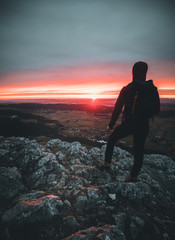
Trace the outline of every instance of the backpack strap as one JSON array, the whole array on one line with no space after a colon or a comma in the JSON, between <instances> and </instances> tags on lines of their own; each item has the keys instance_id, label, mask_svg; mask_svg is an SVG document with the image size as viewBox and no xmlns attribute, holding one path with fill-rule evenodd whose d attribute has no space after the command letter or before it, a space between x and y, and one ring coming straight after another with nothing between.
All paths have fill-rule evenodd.
<instances>
[{"instance_id":1,"label":"backpack strap","mask_svg":"<svg viewBox=\"0 0 175 240\"><path fill-rule=\"evenodd\" d=\"M134 97L133 105L132 110L132 115L134 115L134 112L136 103L138 96L138 91L137 91Z\"/></svg>"}]
</instances>

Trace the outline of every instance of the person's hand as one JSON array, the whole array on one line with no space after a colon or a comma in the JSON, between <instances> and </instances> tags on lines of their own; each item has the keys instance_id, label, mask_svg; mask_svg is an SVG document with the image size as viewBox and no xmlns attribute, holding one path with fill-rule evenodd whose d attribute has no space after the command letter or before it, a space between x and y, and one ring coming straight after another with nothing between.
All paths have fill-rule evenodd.
<instances>
[{"instance_id":1,"label":"person's hand","mask_svg":"<svg viewBox=\"0 0 175 240\"><path fill-rule=\"evenodd\" d=\"M107 131L108 131L112 130L108 125L107 127Z\"/></svg>"}]
</instances>

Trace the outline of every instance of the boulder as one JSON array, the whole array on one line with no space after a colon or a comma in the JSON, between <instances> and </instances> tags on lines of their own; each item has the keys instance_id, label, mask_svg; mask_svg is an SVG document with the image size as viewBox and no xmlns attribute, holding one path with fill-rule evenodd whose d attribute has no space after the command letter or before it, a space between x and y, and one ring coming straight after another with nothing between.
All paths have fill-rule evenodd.
<instances>
[{"instance_id":1,"label":"boulder","mask_svg":"<svg viewBox=\"0 0 175 240\"><path fill-rule=\"evenodd\" d=\"M25 188L22 182L22 178L20 173L16 167L9 168L7 167L0 167L0 200L1 204L5 204L8 202L6 201L11 201L14 197L18 196L24 189Z\"/></svg>"},{"instance_id":2,"label":"boulder","mask_svg":"<svg viewBox=\"0 0 175 240\"><path fill-rule=\"evenodd\" d=\"M112 225L104 225L106 226L98 227L91 227L87 229L83 230L80 231L74 234L67 238L64 239L66 240L94 240L92 239L107 240L115 239L120 240L126 240L125 236L116 226Z\"/></svg>"},{"instance_id":3,"label":"boulder","mask_svg":"<svg viewBox=\"0 0 175 240\"><path fill-rule=\"evenodd\" d=\"M25 138L15 137L8 138L0 137L0 229L1 239L5 240L22 239L28 240L32 239L49 240L78 239L129 240L167 239L172 240L175 238L175 196L174 188L175 184L175 162L170 158L166 156L156 154L144 155L144 163L137 182L133 183L126 183L125 178L129 173L134 161L134 157L128 152L117 147L114 147L114 151L111 168L107 170L100 168L100 163L104 158L106 144L99 148L95 147L88 150L78 142L69 143L58 139L50 140L45 146L41 146L35 140L31 141Z\"/></svg>"},{"instance_id":4,"label":"boulder","mask_svg":"<svg viewBox=\"0 0 175 240\"><path fill-rule=\"evenodd\" d=\"M58 196L50 195L43 196L39 198L31 198L31 196L25 195L24 195L19 198L18 203L17 203L11 208L4 213L2 217L2 222L3 224L10 223L13 225L17 225L18 226L24 224L31 224L47 222L52 221L56 216L58 219L62 219L61 214L61 208L62 210L64 204L63 203Z\"/></svg>"}]
</instances>

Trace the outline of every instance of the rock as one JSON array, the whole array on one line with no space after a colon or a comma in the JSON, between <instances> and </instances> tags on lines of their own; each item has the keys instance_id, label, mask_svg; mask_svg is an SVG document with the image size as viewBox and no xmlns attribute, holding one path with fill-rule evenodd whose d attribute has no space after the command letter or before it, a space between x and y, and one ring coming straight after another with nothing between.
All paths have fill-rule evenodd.
<instances>
[{"instance_id":1,"label":"rock","mask_svg":"<svg viewBox=\"0 0 175 240\"><path fill-rule=\"evenodd\" d=\"M38 147L38 143L31 151L31 146L27 147L22 151L21 152L21 156L25 156L24 157L20 157L20 160L18 160L17 166L19 166L19 170L20 168L22 174L24 174L24 178L27 186L29 187L33 186L33 188L38 188L39 186L43 189L47 189L51 187L50 185L56 186L55 185L59 180L63 174L68 171L62 166L62 165L58 163L54 154L47 152L44 151L46 150L42 147ZM32 151L35 149L36 153ZM27 152L28 150L29 154Z\"/></svg>"},{"instance_id":2,"label":"rock","mask_svg":"<svg viewBox=\"0 0 175 240\"><path fill-rule=\"evenodd\" d=\"M96 239L103 240L115 240L113 239L122 240L126 240L125 236L116 226L110 225L104 225L106 226L98 227L93 227L83 230L80 231L74 234L67 238L65 239L68 240L83 240L81 239L88 240Z\"/></svg>"},{"instance_id":3,"label":"rock","mask_svg":"<svg viewBox=\"0 0 175 240\"><path fill-rule=\"evenodd\" d=\"M57 217L62 220L61 215L61 210L63 206L63 202L59 199L59 197L52 195L47 195L40 198L35 199L27 198L27 196L24 196L20 198L18 203L12 208L8 210L3 214L2 219L2 223L10 223L13 225L18 225L26 223L31 223L33 224L41 222L41 223L50 221L51 220L55 217Z\"/></svg>"},{"instance_id":4,"label":"rock","mask_svg":"<svg viewBox=\"0 0 175 240\"><path fill-rule=\"evenodd\" d=\"M144 162L144 163L149 165L153 168L157 170L160 170L166 172L167 170L172 172L175 173L175 162L172 161L172 159L166 156L161 155L157 154L152 154L148 155L145 155Z\"/></svg>"},{"instance_id":5,"label":"rock","mask_svg":"<svg viewBox=\"0 0 175 240\"><path fill-rule=\"evenodd\" d=\"M105 240L144 239L166 239L173 240L175 237L175 195L174 191L175 179L175 164L173 160L166 156L154 154L144 156L144 163L137 182L133 183L127 183L123 180L128 176L134 160L133 156L128 152L117 147L114 148L111 170L100 169L99 164L104 158L106 144L100 148L94 147L89 151L78 142L69 143L58 139L51 140L43 147L36 142L25 138L14 137L8 138L0 137L0 219L0 232L2 240L24 239L28 240L33 239L49 240L68 239L101 239Z\"/></svg>"},{"instance_id":6,"label":"rock","mask_svg":"<svg viewBox=\"0 0 175 240\"><path fill-rule=\"evenodd\" d=\"M113 200L117 199L116 198L116 194L109 194L109 197Z\"/></svg>"},{"instance_id":7,"label":"rock","mask_svg":"<svg viewBox=\"0 0 175 240\"><path fill-rule=\"evenodd\" d=\"M55 152L57 153L55 154L57 158L59 163L62 164L65 157L65 156L61 151L57 151L59 152Z\"/></svg>"},{"instance_id":8,"label":"rock","mask_svg":"<svg viewBox=\"0 0 175 240\"><path fill-rule=\"evenodd\" d=\"M102 207L100 206L106 203L106 201L105 200L107 196L103 196L98 188L93 187L89 187L84 191L86 192L82 192L81 195L76 198L76 202L75 205L76 209L79 214L83 212L89 212L89 213L94 211L94 209L99 209Z\"/></svg>"},{"instance_id":9,"label":"rock","mask_svg":"<svg viewBox=\"0 0 175 240\"><path fill-rule=\"evenodd\" d=\"M169 234L165 233L164 232L163 237L164 240L168 240L168 235Z\"/></svg>"},{"instance_id":10,"label":"rock","mask_svg":"<svg viewBox=\"0 0 175 240\"><path fill-rule=\"evenodd\" d=\"M87 207L88 199L86 195L82 195L80 196L76 199L76 203L75 206L78 213L85 212L83 211L87 210Z\"/></svg>"},{"instance_id":11,"label":"rock","mask_svg":"<svg viewBox=\"0 0 175 240\"><path fill-rule=\"evenodd\" d=\"M70 210L71 206L71 203L66 199L64 202L65 206Z\"/></svg>"},{"instance_id":12,"label":"rock","mask_svg":"<svg viewBox=\"0 0 175 240\"><path fill-rule=\"evenodd\" d=\"M19 201L23 200L24 201L29 201L33 199L38 199L46 195L47 194L43 191L39 191L33 190L27 193L25 193L19 196L13 201L13 205L16 205Z\"/></svg>"},{"instance_id":13,"label":"rock","mask_svg":"<svg viewBox=\"0 0 175 240\"><path fill-rule=\"evenodd\" d=\"M64 233L65 231L66 235L70 235L73 230L75 232L79 229L80 225L77 221L77 219L73 216L68 216L64 218L63 219L63 225Z\"/></svg>"},{"instance_id":14,"label":"rock","mask_svg":"<svg viewBox=\"0 0 175 240\"><path fill-rule=\"evenodd\" d=\"M1 222L4 229L6 229L2 236L7 240L7 231L8 233L8 239L14 239L18 238L27 239L31 239L33 235L38 239L45 239L44 235L50 236L50 227L52 227L52 232L54 232L54 236L52 238L56 236L56 232L53 231L56 221L58 226L62 223L62 214L61 214L63 207L63 202L56 196L52 195L48 195L38 198L32 198L28 195L23 195L15 205L10 209L5 212L2 216ZM47 229L43 229L46 224L48 225Z\"/></svg>"},{"instance_id":15,"label":"rock","mask_svg":"<svg viewBox=\"0 0 175 240\"><path fill-rule=\"evenodd\" d=\"M124 232L125 231L126 219L126 213L119 213L115 215L112 216L116 219L115 220L116 225L120 230L120 231Z\"/></svg>"},{"instance_id":16,"label":"rock","mask_svg":"<svg viewBox=\"0 0 175 240\"><path fill-rule=\"evenodd\" d=\"M5 156L9 154L9 151L4 149L0 149L0 159L1 159Z\"/></svg>"},{"instance_id":17,"label":"rock","mask_svg":"<svg viewBox=\"0 0 175 240\"><path fill-rule=\"evenodd\" d=\"M144 226L144 221L142 220L138 217L131 217L130 229L131 231L132 239L135 239L133 240L137 239L138 234L141 232Z\"/></svg>"},{"instance_id":18,"label":"rock","mask_svg":"<svg viewBox=\"0 0 175 240\"><path fill-rule=\"evenodd\" d=\"M24 190L24 186L22 183L22 179L21 175L16 167L10 168L4 167L0 167L0 200L1 204L6 204L6 201L10 201L11 200L21 192Z\"/></svg>"},{"instance_id":19,"label":"rock","mask_svg":"<svg viewBox=\"0 0 175 240\"><path fill-rule=\"evenodd\" d=\"M72 155L70 156L78 157L82 156L86 156L87 152L87 151L86 147L83 147L79 142L75 142L71 143L66 142L56 139L52 140L50 140L46 145L46 147L53 149L54 147L62 151L65 151L66 149L66 153Z\"/></svg>"}]
</instances>

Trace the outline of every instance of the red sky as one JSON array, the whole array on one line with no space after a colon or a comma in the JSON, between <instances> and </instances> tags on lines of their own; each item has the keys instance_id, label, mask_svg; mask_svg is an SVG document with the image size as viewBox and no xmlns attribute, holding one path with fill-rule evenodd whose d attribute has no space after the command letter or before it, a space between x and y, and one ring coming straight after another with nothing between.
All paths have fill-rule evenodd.
<instances>
[{"instance_id":1,"label":"red sky","mask_svg":"<svg viewBox=\"0 0 175 240\"><path fill-rule=\"evenodd\" d=\"M11 99L26 99L69 98L115 98L123 86L128 84L132 79L131 71L133 63L95 63L87 65L83 64L78 66L67 66L56 68L48 68L36 70L17 71L13 71L6 73L0 75L0 100ZM161 97L175 98L175 78L172 69L172 63L153 62L149 64L149 70L147 75L147 79L153 79L154 83L158 88Z\"/></svg>"}]
</instances>

